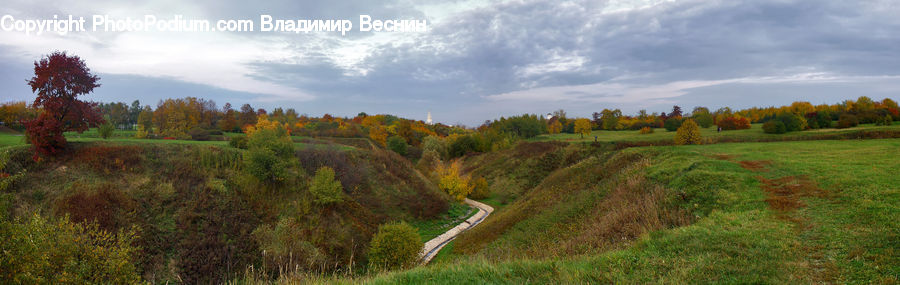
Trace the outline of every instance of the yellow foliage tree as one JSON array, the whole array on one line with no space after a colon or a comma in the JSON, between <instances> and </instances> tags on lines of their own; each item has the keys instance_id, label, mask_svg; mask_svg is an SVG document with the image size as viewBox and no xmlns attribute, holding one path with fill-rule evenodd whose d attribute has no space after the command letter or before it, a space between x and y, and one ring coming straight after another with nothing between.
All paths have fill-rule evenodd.
<instances>
[{"instance_id":1,"label":"yellow foliage tree","mask_svg":"<svg viewBox=\"0 0 900 285\"><path fill-rule=\"evenodd\" d=\"M248 137L253 135L256 131L261 130L274 130L277 132L286 132L286 136L290 136L289 126L286 124L282 124L277 121L273 120L269 120L268 115L263 114L258 117L258 120L256 126L250 125L246 126L244 130Z\"/></svg>"},{"instance_id":2,"label":"yellow foliage tree","mask_svg":"<svg viewBox=\"0 0 900 285\"><path fill-rule=\"evenodd\" d=\"M548 130L550 134L556 134L561 132L562 128L562 126L559 120L553 120L548 126Z\"/></svg>"},{"instance_id":3,"label":"yellow foliage tree","mask_svg":"<svg viewBox=\"0 0 900 285\"><path fill-rule=\"evenodd\" d=\"M386 141L388 136L389 135L387 130L382 126L378 125L375 125L369 128L369 137L374 141L375 141L381 145L384 146L386 145Z\"/></svg>"},{"instance_id":4,"label":"yellow foliage tree","mask_svg":"<svg viewBox=\"0 0 900 285\"><path fill-rule=\"evenodd\" d=\"M688 119L683 122L681 126L677 129L675 137L675 144L679 145L694 144L702 144L702 139L699 127L692 119Z\"/></svg>"},{"instance_id":5,"label":"yellow foliage tree","mask_svg":"<svg viewBox=\"0 0 900 285\"><path fill-rule=\"evenodd\" d=\"M439 188L445 191L458 201L462 201L472 192L473 188L469 180L469 177L461 174L459 161L455 161L448 166L440 165L437 170L439 177L439 182L438 184Z\"/></svg>"},{"instance_id":6,"label":"yellow foliage tree","mask_svg":"<svg viewBox=\"0 0 900 285\"><path fill-rule=\"evenodd\" d=\"M580 118L575 121L575 123L574 127L575 133L581 134L581 138L583 138L585 134L586 135L590 135L591 131L591 123L589 119L584 118Z\"/></svg>"}]
</instances>

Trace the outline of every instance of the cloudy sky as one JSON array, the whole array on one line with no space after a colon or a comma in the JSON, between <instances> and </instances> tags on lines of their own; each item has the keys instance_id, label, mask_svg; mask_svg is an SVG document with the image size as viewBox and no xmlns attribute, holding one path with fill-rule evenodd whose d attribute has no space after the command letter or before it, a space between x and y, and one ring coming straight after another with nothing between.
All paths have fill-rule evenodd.
<instances>
[{"instance_id":1,"label":"cloudy sky","mask_svg":"<svg viewBox=\"0 0 900 285\"><path fill-rule=\"evenodd\" d=\"M33 61L57 49L81 56L101 79L101 86L88 100L130 102L136 99L153 106L162 98L196 96L238 106L244 103L263 108L290 107L315 117L327 113L350 117L359 112L396 114L421 120L429 110L438 122L476 125L487 119L522 113L545 113L562 108L572 116L587 116L604 108L620 108L628 115L644 108L651 112L668 111L674 103L688 110L698 105L713 108L783 105L798 100L829 104L864 95L877 99L900 97L900 1L681 0L540 1L315 1L195 1L64 1L6 0L0 9L0 15L11 15L18 19L47 19L56 14L82 16L105 14L121 18L152 14L162 18L178 15L198 19L253 19L259 26L259 14L269 14L280 19L350 19L357 25L360 13L379 19L427 19L427 33L369 32L266 33L95 32L33 35L0 31L0 101L34 99L24 80L30 77Z\"/></svg>"}]
</instances>

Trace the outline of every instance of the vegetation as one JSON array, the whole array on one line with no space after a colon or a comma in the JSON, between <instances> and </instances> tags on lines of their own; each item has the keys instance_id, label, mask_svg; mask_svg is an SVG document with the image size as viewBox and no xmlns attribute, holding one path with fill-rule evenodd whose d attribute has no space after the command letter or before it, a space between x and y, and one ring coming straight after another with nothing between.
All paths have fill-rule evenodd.
<instances>
[{"instance_id":1,"label":"vegetation","mask_svg":"<svg viewBox=\"0 0 900 285\"><path fill-rule=\"evenodd\" d=\"M675 137L675 144L677 145L698 144L702 144L702 137L700 133L699 126L691 119L687 119L677 130Z\"/></svg>"},{"instance_id":2,"label":"vegetation","mask_svg":"<svg viewBox=\"0 0 900 285\"><path fill-rule=\"evenodd\" d=\"M89 93L98 86L99 77L92 75L82 59L76 56L69 56L62 52L55 52L34 63L35 76L29 80L28 84L36 94L36 98L33 104L33 108L39 108L43 111L34 119L23 123L27 130L29 141L36 149L35 160L39 154L52 156L57 155L66 147L66 140L62 132L71 131L82 132L103 122L101 115L98 111L96 103L90 103L78 100L78 96L84 95Z\"/></svg>"},{"instance_id":3,"label":"vegetation","mask_svg":"<svg viewBox=\"0 0 900 285\"><path fill-rule=\"evenodd\" d=\"M310 192L313 196L317 204L327 205L341 202L342 200L343 189L340 181L335 180L335 174L333 169L327 166L323 166L316 171L313 181L310 187Z\"/></svg>"},{"instance_id":4,"label":"vegetation","mask_svg":"<svg viewBox=\"0 0 900 285\"><path fill-rule=\"evenodd\" d=\"M372 239L369 249L369 264L370 268L384 270L390 270L410 267L415 264L423 244L418 235L417 230L406 223L392 223L379 226L378 231Z\"/></svg>"}]
</instances>

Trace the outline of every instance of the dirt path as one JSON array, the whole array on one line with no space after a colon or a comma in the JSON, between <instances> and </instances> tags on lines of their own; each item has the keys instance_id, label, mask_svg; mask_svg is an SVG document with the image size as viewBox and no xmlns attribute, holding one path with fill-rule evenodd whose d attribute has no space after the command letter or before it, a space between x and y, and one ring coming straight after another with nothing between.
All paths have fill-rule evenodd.
<instances>
[{"instance_id":1,"label":"dirt path","mask_svg":"<svg viewBox=\"0 0 900 285\"><path fill-rule=\"evenodd\" d=\"M484 220L493 210L493 208L485 204L469 199L465 199L465 203L473 207L479 209L477 213L465 221L464 221L455 227L429 241L424 244L422 252L420 254L420 259L419 264L424 265L431 261L443 247L461 233L475 226Z\"/></svg>"}]
</instances>

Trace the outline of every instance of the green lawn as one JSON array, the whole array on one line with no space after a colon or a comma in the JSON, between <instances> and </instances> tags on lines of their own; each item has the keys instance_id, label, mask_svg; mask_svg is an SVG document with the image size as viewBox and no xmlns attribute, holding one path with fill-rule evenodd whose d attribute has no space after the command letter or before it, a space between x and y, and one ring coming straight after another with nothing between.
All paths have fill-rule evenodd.
<instances>
[{"instance_id":1,"label":"green lawn","mask_svg":"<svg viewBox=\"0 0 900 285\"><path fill-rule=\"evenodd\" d=\"M783 137L798 136L796 137L812 136L824 134L841 133L845 133L870 130L893 130L900 131L900 121L891 126L875 126L872 124L861 125L857 127L844 129L820 129L797 132L792 132L784 134L765 134L762 129L762 124L752 124L750 129L726 131L718 132L715 126L709 128L701 129L701 134L703 138L710 138L714 139L723 138L728 138L738 140L754 141L759 140L771 140ZM578 134L569 134L565 133L540 135L528 140L531 141L555 141L578 142L593 142L596 135L598 142L623 142L672 140L676 132L670 132L663 128L656 128L652 134L641 134L635 130L610 131L606 130L595 130L589 135L582 137Z\"/></svg>"},{"instance_id":2,"label":"green lawn","mask_svg":"<svg viewBox=\"0 0 900 285\"><path fill-rule=\"evenodd\" d=\"M409 224L418 229L418 231L423 243L428 241L436 237L461 223L478 212L466 204L462 203L451 202L449 210L436 219L428 220L413 221Z\"/></svg>"},{"instance_id":3,"label":"green lawn","mask_svg":"<svg viewBox=\"0 0 900 285\"><path fill-rule=\"evenodd\" d=\"M900 139L878 139L717 144L713 145L644 147L625 149L622 153L647 157L648 163L640 171L650 179L688 197L698 217L691 225L650 232L623 248L590 255L553 257L542 259L518 258L494 263L478 257L452 262L445 262L401 272L387 273L365 281L373 283L439 284L530 283L869 283L896 284L900 279L900 174ZM554 229L527 232L520 227L510 233L540 239ZM561 222L558 227L577 229Z\"/></svg>"},{"instance_id":4,"label":"green lawn","mask_svg":"<svg viewBox=\"0 0 900 285\"><path fill-rule=\"evenodd\" d=\"M82 133L72 132L63 133L69 142L113 142L127 144L152 143L181 144L227 146L229 141L217 140L204 141L184 140L144 139L134 139L135 131L131 130L116 130L109 139L101 139L95 127ZM310 137L293 136L291 137L298 149L312 148L317 149L336 148L340 150L352 150L354 147L334 143L322 140L317 140ZM0 133L0 148L10 146L23 145L27 144L24 139L24 135L16 134ZM224 133L224 137L232 137L243 134L234 133Z\"/></svg>"}]
</instances>

